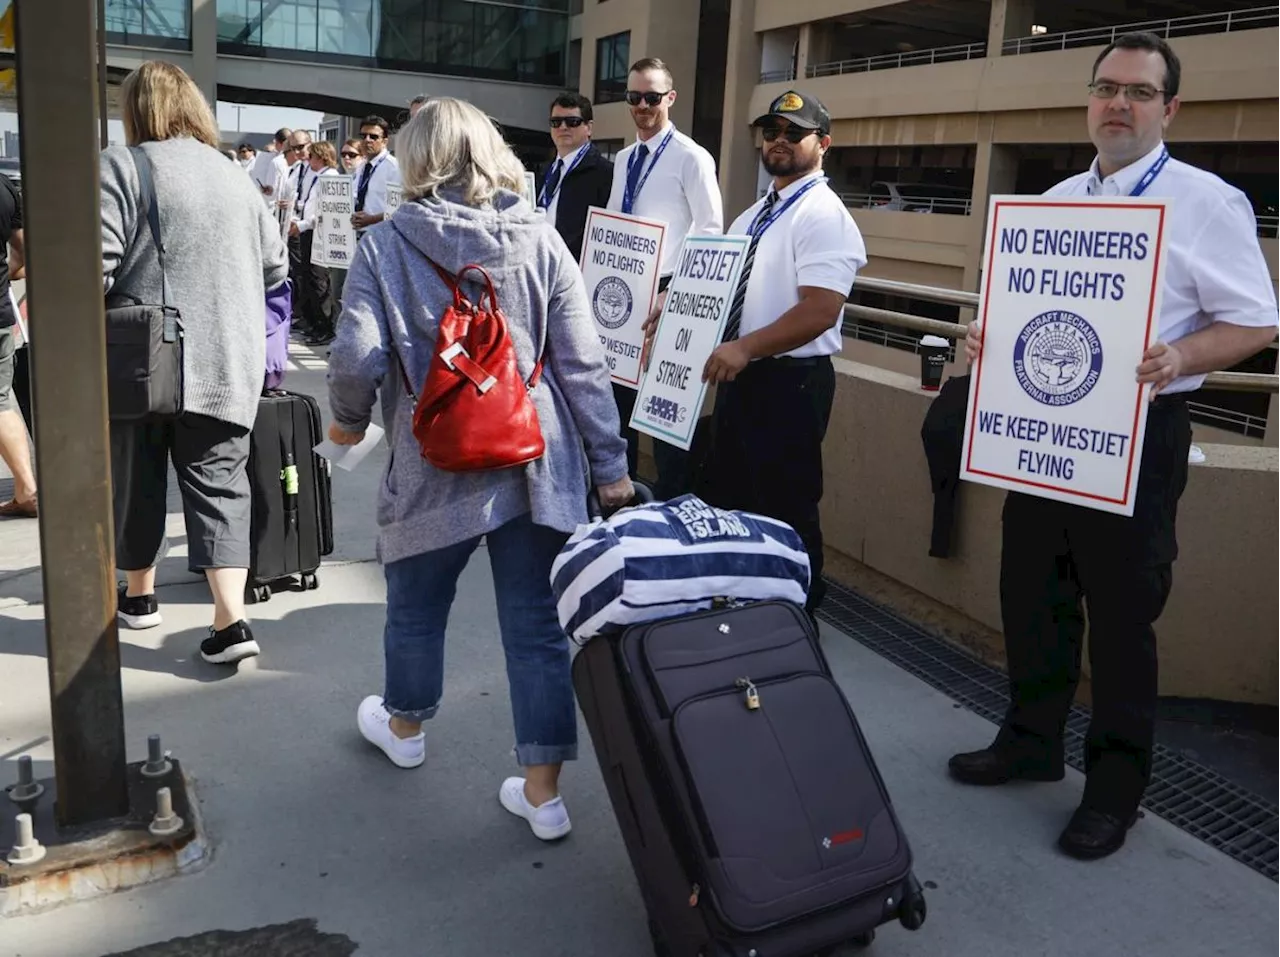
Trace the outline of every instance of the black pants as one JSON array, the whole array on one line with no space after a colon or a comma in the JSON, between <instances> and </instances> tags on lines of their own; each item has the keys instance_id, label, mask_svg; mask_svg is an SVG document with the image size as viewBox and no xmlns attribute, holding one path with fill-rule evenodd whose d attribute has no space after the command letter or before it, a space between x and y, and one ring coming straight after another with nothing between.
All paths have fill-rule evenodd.
<instances>
[{"instance_id":1,"label":"black pants","mask_svg":"<svg viewBox=\"0 0 1280 957\"><path fill-rule=\"evenodd\" d=\"M170 422L112 422L110 426L111 465L116 541L116 567L124 571L150 568L168 553L165 533L168 460L172 458L183 504L187 536L189 569L200 571L211 568L250 568L251 485L247 470L251 431L237 425L199 415L185 414Z\"/></svg>"},{"instance_id":2,"label":"black pants","mask_svg":"<svg viewBox=\"0 0 1280 957\"><path fill-rule=\"evenodd\" d=\"M292 282L295 293L292 300L291 317L295 326L304 315L302 308L302 296L300 292L304 279L303 268L306 263L303 258L302 247L302 233L298 236L289 236L287 242L289 266L289 277Z\"/></svg>"},{"instance_id":3,"label":"black pants","mask_svg":"<svg viewBox=\"0 0 1280 957\"><path fill-rule=\"evenodd\" d=\"M1180 396L1160 397L1150 408L1134 513L1132 518L1011 492L1004 507L1000 591L1012 704L1001 732L1001 739L1035 739L1053 756L1061 753L1065 724L1079 678L1083 636L1088 623L1093 707L1085 754L1088 775L1083 804L1125 818L1136 810L1150 777L1158 681L1157 647L1153 624L1159 617L1169 596L1177 550L1175 529L1177 504L1186 484L1191 431L1187 404Z\"/></svg>"},{"instance_id":4,"label":"black pants","mask_svg":"<svg viewBox=\"0 0 1280 957\"><path fill-rule=\"evenodd\" d=\"M812 613L820 604L826 591L823 581L823 539L818 512L824 484L822 448L831 413L835 384L834 370L830 358L796 359L783 357L754 361L732 382L719 385L712 425L710 447L694 484L706 502L722 508L754 512L791 524L802 540L810 559L811 585L806 608Z\"/></svg>"},{"instance_id":5,"label":"black pants","mask_svg":"<svg viewBox=\"0 0 1280 957\"><path fill-rule=\"evenodd\" d=\"M301 314L308 329L314 334L324 336L333 334L335 330L335 311L331 285L330 273L327 267L311 264L311 257L315 234L313 230L300 234L301 263L298 268L298 288L301 302Z\"/></svg>"}]
</instances>

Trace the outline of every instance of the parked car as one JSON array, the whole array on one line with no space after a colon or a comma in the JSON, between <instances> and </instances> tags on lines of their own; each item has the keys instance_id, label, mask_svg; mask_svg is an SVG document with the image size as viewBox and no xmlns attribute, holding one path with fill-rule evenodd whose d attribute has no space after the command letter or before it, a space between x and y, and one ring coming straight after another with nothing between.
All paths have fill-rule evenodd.
<instances>
[{"instance_id":1,"label":"parked car","mask_svg":"<svg viewBox=\"0 0 1280 957\"><path fill-rule=\"evenodd\" d=\"M872 184L868 208L888 210L965 215L971 210L971 189L934 184L876 181Z\"/></svg>"}]
</instances>

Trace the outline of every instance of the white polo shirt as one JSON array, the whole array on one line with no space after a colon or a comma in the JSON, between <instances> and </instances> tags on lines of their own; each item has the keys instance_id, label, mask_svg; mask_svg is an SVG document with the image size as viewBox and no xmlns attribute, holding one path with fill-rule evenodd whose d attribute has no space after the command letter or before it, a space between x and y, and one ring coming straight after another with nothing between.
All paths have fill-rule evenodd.
<instances>
[{"instance_id":1,"label":"white polo shirt","mask_svg":"<svg viewBox=\"0 0 1280 957\"><path fill-rule=\"evenodd\" d=\"M665 222L667 227L659 275L666 276L674 274L678 261L679 249L687 235L698 234L721 235L724 222L723 207L714 161L709 152L670 123L645 143L649 151L640 175L648 174L632 209L633 215ZM622 150L615 159L612 186L607 209L622 211L630 158L641 144L638 138L636 142ZM654 158L668 131L673 136L656 162Z\"/></svg>"},{"instance_id":2,"label":"white polo shirt","mask_svg":"<svg viewBox=\"0 0 1280 957\"><path fill-rule=\"evenodd\" d=\"M353 186L353 201L358 196L361 179L367 170L372 167L363 211L373 215L386 214L387 185L402 183L397 159L384 149L378 157L368 161L355 175Z\"/></svg>"},{"instance_id":3,"label":"white polo shirt","mask_svg":"<svg viewBox=\"0 0 1280 957\"><path fill-rule=\"evenodd\" d=\"M821 180L791 206L763 233L758 242L744 302L739 336L745 336L775 322L800 301L799 287L806 286L832 290L848 297L858 271L868 260L861 233L844 203L825 181L825 175L820 169L779 191L775 211L813 179ZM796 358L836 355L842 350L843 309L838 323L813 340L785 354ZM737 217L728 230L729 235L745 235L766 201L767 195Z\"/></svg>"},{"instance_id":4,"label":"white polo shirt","mask_svg":"<svg viewBox=\"0 0 1280 957\"><path fill-rule=\"evenodd\" d=\"M320 191L317 187L319 179L326 176L338 175L338 169L326 167L318 173L313 172L308 184L303 200L303 213L298 222L299 233L304 233L314 229L318 219Z\"/></svg>"},{"instance_id":5,"label":"white polo shirt","mask_svg":"<svg viewBox=\"0 0 1280 957\"><path fill-rule=\"evenodd\" d=\"M265 152L259 153L251 170L251 177L259 189L268 188L272 189L272 195L263 194L264 202L269 206L274 207L276 201L279 197L279 188L288 171L288 165L282 152Z\"/></svg>"},{"instance_id":6,"label":"white polo shirt","mask_svg":"<svg viewBox=\"0 0 1280 957\"><path fill-rule=\"evenodd\" d=\"M1142 198L1171 197L1163 293L1157 338L1170 344L1217 321L1251 327L1278 326L1277 302L1269 273L1258 239L1256 219L1250 202L1242 192L1211 173L1171 158L1145 191ZM1163 142L1141 159L1101 180L1096 157L1090 170L1066 180L1047 191L1047 196L1128 196L1162 153ZM1202 386L1204 375L1180 377L1161 390L1163 394L1192 391Z\"/></svg>"}]
</instances>

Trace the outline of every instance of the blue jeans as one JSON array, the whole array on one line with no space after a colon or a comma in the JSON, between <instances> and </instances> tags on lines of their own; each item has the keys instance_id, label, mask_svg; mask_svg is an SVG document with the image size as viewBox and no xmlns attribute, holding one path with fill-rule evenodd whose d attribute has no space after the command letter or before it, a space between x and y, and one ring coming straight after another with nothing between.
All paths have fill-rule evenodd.
<instances>
[{"instance_id":1,"label":"blue jeans","mask_svg":"<svg viewBox=\"0 0 1280 957\"><path fill-rule=\"evenodd\" d=\"M516 757L521 766L552 764L577 758L577 725L567 637L560 626L549 581L551 564L569 536L533 523L528 513L487 534L487 542L505 654L516 740ZM416 723L435 716L442 696L445 630L458 579L481 539L477 538L386 565L387 607L384 641L386 674L384 704L391 714Z\"/></svg>"}]
</instances>

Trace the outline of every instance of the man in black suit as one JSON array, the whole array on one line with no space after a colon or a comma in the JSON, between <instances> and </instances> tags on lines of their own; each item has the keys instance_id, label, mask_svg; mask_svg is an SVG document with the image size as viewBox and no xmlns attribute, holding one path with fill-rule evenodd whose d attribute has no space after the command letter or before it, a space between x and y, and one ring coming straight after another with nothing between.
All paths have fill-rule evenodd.
<instances>
[{"instance_id":1,"label":"man in black suit","mask_svg":"<svg viewBox=\"0 0 1280 957\"><path fill-rule=\"evenodd\" d=\"M579 94L566 92L554 99L550 113L551 135L557 151L557 158L539 171L536 183L539 209L543 209L576 259L580 260L588 206L607 207L613 180L613 166L591 143L593 113L591 100Z\"/></svg>"}]
</instances>

